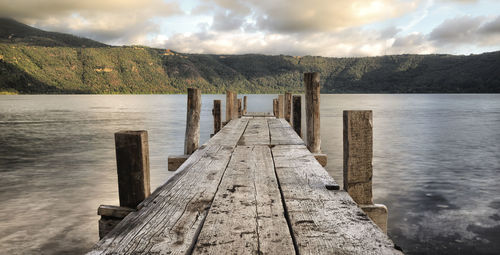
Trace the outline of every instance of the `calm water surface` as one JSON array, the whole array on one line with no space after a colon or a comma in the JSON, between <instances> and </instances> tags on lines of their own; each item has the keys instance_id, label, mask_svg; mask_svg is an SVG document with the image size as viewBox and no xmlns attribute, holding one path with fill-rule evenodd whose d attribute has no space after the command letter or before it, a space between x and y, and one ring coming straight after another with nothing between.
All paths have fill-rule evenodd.
<instances>
[{"instance_id":1,"label":"calm water surface","mask_svg":"<svg viewBox=\"0 0 500 255\"><path fill-rule=\"evenodd\" d=\"M500 254L500 95L321 95L321 107L322 148L329 156L328 171L338 182L342 183L342 110L355 109L372 109L374 116L374 202L386 204L389 209L389 236L409 254ZM98 239L96 210L99 204L118 204L117 184L113 132L126 129L144 129L149 131L152 188L156 188L171 175L166 169L168 155L183 153L186 95L81 95L45 96L0 96L0 254L70 254L86 252ZM212 99L225 99L224 95L203 95L201 126L201 142L206 142L212 130ZM271 111L273 95L248 95L249 111Z\"/></svg>"}]
</instances>

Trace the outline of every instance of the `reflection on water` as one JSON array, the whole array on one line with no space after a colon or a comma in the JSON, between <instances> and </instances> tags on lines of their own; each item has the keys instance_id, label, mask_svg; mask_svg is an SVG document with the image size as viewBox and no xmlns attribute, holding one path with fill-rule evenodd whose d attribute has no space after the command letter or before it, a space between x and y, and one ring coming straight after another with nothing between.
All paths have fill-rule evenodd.
<instances>
[{"instance_id":1,"label":"reflection on water","mask_svg":"<svg viewBox=\"0 0 500 255\"><path fill-rule=\"evenodd\" d=\"M321 106L322 150L329 156L328 172L342 183L342 109L372 109L374 114L374 202L387 204L389 210L389 235L409 254L430 253L498 253L500 249L500 160L498 156L500 152L500 95L322 95ZM20 253L81 253L88 250L98 239L96 209L99 204L118 204L113 132L126 129L145 129L149 131L152 187L156 188L171 175L166 169L168 154L182 154L186 103L186 95L166 95L72 96L0 96L0 251L7 254ZM224 95L203 95L201 125L201 141L206 142L212 129L211 107L213 99L224 99ZM271 111L273 95L249 95L249 111Z\"/></svg>"}]
</instances>

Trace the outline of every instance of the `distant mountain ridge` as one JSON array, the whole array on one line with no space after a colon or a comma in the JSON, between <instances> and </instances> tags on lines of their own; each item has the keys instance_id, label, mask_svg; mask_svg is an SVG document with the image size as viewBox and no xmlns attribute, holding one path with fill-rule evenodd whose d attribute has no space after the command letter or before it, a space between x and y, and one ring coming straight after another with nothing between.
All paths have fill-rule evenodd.
<instances>
[{"instance_id":1,"label":"distant mountain ridge","mask_svg":"<svg viewBox=\"0 0 500 255\"><path fill-rule=\"evenodd\" d=\"M254 54L240 55L186 54L168 50L137 46L114 47L92 40L61 33L48 32L28 26L10 19L0 18L0 92L23 93L185 93L187 87L200 87L204 93L221 93L230 88L241 93L281 93L285 91L303 92L302 76L304 72L321 72L322 93L500 93L500 51L468 56L440 55L405 55L355 58L338 58L307 56L301 57L280 55L274 56Z\"/></svg>"},{"instance_id":2,"label":"distant mountain ridge","mask_svg":"<svg viewBox=\"0 0 500 255\"><path fill-rule=\"evenodd\" d=\"M62 33L44 31L21 23L9 18L0 18L0 43L20 43L30 45L53 47L57 46L68 47L104 47L108 45L89 39Z\"/></svg>"}]
</instances>

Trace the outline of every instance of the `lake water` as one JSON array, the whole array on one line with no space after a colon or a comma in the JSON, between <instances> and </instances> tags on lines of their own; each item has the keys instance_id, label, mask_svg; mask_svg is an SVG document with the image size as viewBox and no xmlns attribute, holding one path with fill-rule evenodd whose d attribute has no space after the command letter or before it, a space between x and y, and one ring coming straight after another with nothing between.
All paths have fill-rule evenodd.
<instances>
[{"instance_id":1,"label":"lake water","mask_svg":"<svg viewBox=\"0 0 500 255\"><path fill-rule=\"evenodd\" d=\"M328 154L328 171L338 182L342 183L342 110L373 109L374 133L374 202L385 204L389 209L389 236L409 254L500 254L500 95L321 95L321 121L322 151ZM58 95L24 96L0 96L0 254L73 254L88 251L98 240L96 208L101 204L118 204L117 183L113 134L118 130L148 129L151 161L151 181L153 190L171 175L167 170L167 155L182 154L185 127L186 95ZM211 112L213 99L224 99L225 95L202 95L201 142L207 141L213 128ZM248 95L248 111L271 111L273 95Z\"/></svg>"}]
</instances>

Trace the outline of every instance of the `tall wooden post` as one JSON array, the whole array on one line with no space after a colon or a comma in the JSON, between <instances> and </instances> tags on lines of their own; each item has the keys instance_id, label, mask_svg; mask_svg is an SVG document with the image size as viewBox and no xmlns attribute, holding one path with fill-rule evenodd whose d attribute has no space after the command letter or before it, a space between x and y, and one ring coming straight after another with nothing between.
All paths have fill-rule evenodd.
<instances>
[{"instance_id":1,"label":"tall wooden post","mask_svg":"<svg viewBox=\"0 0 500 255\"><path fill-rule=\"evenodd\" d=\"M290 92L286 92L284 96L284 117L286 121L293 125L292 121L291 120L292 111L291 107L292 101L292 95Z\"/></svg>"},{"instance_id":2,"label":"tall wooden post","mask_svg":"<svg viewBox=\"0 0 500 255\"><path fill-rule=\"evenodd\" d=\"M306 73L304 74L306 110L306 126L307 146L309 150L313 153L321 153L320 122L320 78L319 73L315 72L313 73Z\"/></svg>"},{"instance_id":3,"label":"tall wooden post","mask_svg":"<svg viewBox=\"0 0 500 255\"><path fill-rule=\"evenodd\" d=\"M247 96L244 96L243 99L243 114L246 115L247 111Z\"/></svg>"},{"instance_id":4,"label":"tall wooden post","mask_svg":"<svg viewBox=\"0 0 500 255\"><path fill-rule=\"evenodd\" d=\"M358 204L372 204L372 158L373 150L372 145L373 141L372 126L372 111L343 111L344 161L343 168L344 166L344 188Z\"/></svg>"},{"instance_id":5,"label":"tall wooden post","mask_svg":"<svg viewBox=\"0 0 500 255\"><path fill-rule=\"evenodd\" d=\"M134 208L146 198L150 195L150 167L149 160L148 137L147 131L123 131L115 133L116 160L117 164L118 182L120 206Z\"/></svg>"},{"instance_id":6,"label":"tall wooden post","mask_svg":"<svg viewBox=\"0 0 500 255\"><path fill-rule=\"evenodd\" d=\"M273 99L273 114L277 119L278 117L278 110L277 112L278 106L278 99Z\"/></svg>"},{"instance_id":7,"label":"tall wooden post","mask_svg":"<svg viewBox=\"0 0 500 255\"><path fill-rule=\"evenodd\" d=\"M199 145L200 131L200 123L201 101L201 90L194 88L188 88L187 114L186 127L185 137L184 152L185 155L189 155L193 153L197 149Z\"/></svg>"},{"instance_id":8,"label":"tall wooden post","mask_svg":"<svg viewBox=\"0 0 500 255\"><path fill-rule=\"evenodd\" d=\"M284 95L279 95L278 98L278 118L284 118Z\"/></svg>"},{"instance_id":9,"label":"tall wooden post","mask_svg":"<svg viewBox=\"0 0 500 255\"><path fill-rule=\"evenodd\" d=\"M234 101L234 93L231 91L227 90L226 93L226 123L229 123L233 117Z\"/></svg>"},{"instance_id":10,"label":"tall wooden post","mask_svg":"<svg viewBox=\"0 0 500 255\"><path fill-rule=\"evenodd\" d=\"M241 117L243 113L241 112L243 111L242 106L242 99L237 99L238 103L238 118L242 118Z\"/></svg>"},{"instance_id":11,"label":"tall wooden post","mask_svg":"<svg viewBox=\"0 0 500 255\"><path fill-rule=\"evenodd\" d=\"M296 133L301 137L302 137L301 123L302 123L301 118L301 103L302 99L300 95L294 95L293 98L292 103L293 101L293 119L292 124L293 122L293 127Z\"/></svg>"},{"instance_id":12,"label":"tall wooden post","mask_svg":"<svg viewBox=\"0 0 500 255\"><path fill-rule=\"evenodd\" d=\"M372 184L373 168L372 164L373 150L373 130L372 111L368 110L364 111L343 111L343 137L344 141L343 150L344 156L343 170L344 188L353 199L384 232L387 232L387 207L379 204L373 204L372 195Z\"/></svg>"},{"instance_id":13,"label":"tall wooden post","mask_svg":"<svg viewBox=\"0 0 500 255\"><path fill-rule=\"evenodd\" d=\"M238 100L237 95L239 95L235 92L234 91L232 95L233 97L233 103L232 118L230 119L237 119L238 117Z\"/></svg>"},{"instance_id":14,"label":"tall wooden post","mask_svg":"<svg viewBox=\"0 0 500 255\"><path fill-rule=\"evenodd\" d=\"M217 134L220 131L221 127L221 100L214 100L214 104L212 114L213 114L214 126L214 131L213 135Z\"/></svg>"},{"instance_id":15,"label":"tall wooden post","mask_svg":"<svg viewBox=\"0 0 500 255\"><path fill-rule=\"evenodd\" d=\"M104 205L100 205L98 209L98 213L101 217L98 223L100 240L108 233L124 218L131 212L135 210L140 203L150 195L150 169L149 160L148 137L147 131L123 131L115 133L115 144L117 168L120 206Z\"/></svg>"}]
</instances>

